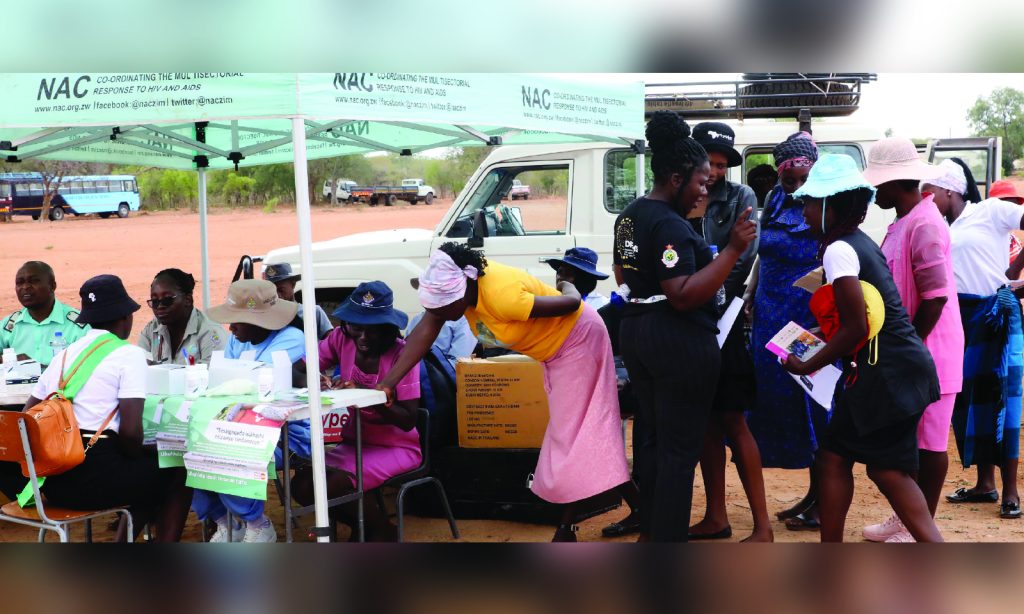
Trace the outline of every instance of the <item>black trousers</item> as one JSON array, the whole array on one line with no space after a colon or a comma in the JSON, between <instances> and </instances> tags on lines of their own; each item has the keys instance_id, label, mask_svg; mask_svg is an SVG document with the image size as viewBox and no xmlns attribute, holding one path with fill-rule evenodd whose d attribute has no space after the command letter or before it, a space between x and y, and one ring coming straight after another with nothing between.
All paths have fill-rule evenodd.
<instances>
[{"instance_id":1,"label":"black trousers","mask_svg":"<svg viewBox=\"0 0 1024 614\"><path fill-rule=\"evenodd\" d=\"M629 372L638 404L634 425L634 458L641 498L640 511L642 531L654 542L683 542L687 540L695 469L699 459L719 376L721 357L714 332L694 323L665 305L636 315L628 314L622 319L621 342L622 354Z\"/></svg>"}]
</instances>

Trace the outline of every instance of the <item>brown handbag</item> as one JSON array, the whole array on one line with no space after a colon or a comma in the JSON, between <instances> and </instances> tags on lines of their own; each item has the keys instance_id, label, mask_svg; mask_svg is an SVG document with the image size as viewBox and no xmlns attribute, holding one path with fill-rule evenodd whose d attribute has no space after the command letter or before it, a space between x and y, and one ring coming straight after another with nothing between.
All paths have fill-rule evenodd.
<instances>
[{"instance_id":1,"label":"brown handbag","mask_svg":"<svg viewBox=\"0 0 1024 614\"><path fill-rule=\"evenodd\" d=\"M36 475L42 477L61 474L84 462L86 452L95 444L118 410L114 409L85 446L74 413L72 400L65 396L65 388L91 355L101 347L115 339L109 338L94 344L82 357L68 376L64 378L64 370L67 352L62 359L58 389L34 406L24 411L27 417L26 424ZM21 469L24 476L29 477L27 463L22 460ZM96 365L92 364L82 375L87 379Z\"/></svg>"}]
</instances>

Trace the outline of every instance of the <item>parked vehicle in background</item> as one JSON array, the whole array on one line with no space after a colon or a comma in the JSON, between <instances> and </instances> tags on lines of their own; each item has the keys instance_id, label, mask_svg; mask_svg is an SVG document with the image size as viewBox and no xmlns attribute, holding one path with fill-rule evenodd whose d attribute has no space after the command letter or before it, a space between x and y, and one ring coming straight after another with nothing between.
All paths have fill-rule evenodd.
<instances>
[{"instance_id":1,"label":"parked vehicle in background","mask_svg":"<svg viewBox=\"0 0 1024 614\"><path fill-rule=\"evenodd\" d=\"M421 201L428 205L432 204L435 194L433 187L425 184L423 179L417 178L403 179L401 186L355 186L350 190L352 199L356 202L366 202L373 206L383 203L389 206L393 205L399 200L404 200L413 205Z\"/></svg>"},{"instance_id":2,"label":"parked vehicle in background","mask_svg":"<svg viewBox=\"0 0 1024 614\"><path fill-rule=\"evenodd\" d=\"M351 195L351 190L357 186L357 182L347 179L326 179L323 186L322 195L324 202L330 202L331 198L332 182L337 182L336 195L337 202L345 202L349 200Z\"/></svg>"},{"instance_id":3,"label":"parked vehicle in background","mask_svg":"<svg viewBox=\"0 0 1024 614\"><path fill-rule=\"evenodd\" d=\"M509 196L510 200L520 200L518 199L526 200L530 198L530 186L522 184L520 179L513 180L511 190Z\"/></svg>"},{"instance_id":4,"label":"parked vehicle in background","mask_svg":"<svg viewBox=\"0 0 1024 614\"><path fill-rule=\"evenodd\" d=\"M422 273L431 252L446 241L466 241L470 246L483 249L489 259L522 269L554 286L554 271L544 262L572 247L583 246L598 252L600 269L611 269L614 219L637 196L636 175L637 151L623 144L593 142L555 145L521 145L497 147L483 160L436 229L398 229L350 235L314 244L313 253L317 282L317 302L326 309L347 297L359 282L382 279L394 290L396 307L414 314L423 310L408 280ZM747 174L758 165L773 164L772 149L797 129L811 129L810 116L814 116L813 134L821 152L848 154L864 169L871 145L884 136L883 127L867 126L839 113L860 93L852 87L842 90L842 98L834 107L814 108L797 122L797 109L768 109L770 90L766 85L757 91L759 112L772 119L737 119L720 106L694 108L692 100L658 98L649 108L668 108L681 112L691 124L710 118L728 122L736 132L735 146L743 158L742 165L729 169L728 180L748 184ZM999 139L960 142L945 140L935 142L927 154L934 160L955 155L967 156L979 178L999 177ZM861 228L880 243L894 214L872 206ZM509 198L516 184L544 186L545 198L511 205L502 201ZM270 251L265 257L266 264L287 262L299 268L299 247L293 246ZM640 194L651 188L650 155L646 155L646 184ZM598 289L607 296L615 287L611 279L599 283ZM792 93L784 91L777 104L783 105Z\"/></svg>"},{"instance_id":5,"label":"parked vehicle in background","mask_svg":"<svg viewBox=\"0 0 1024 614\"><path fill-rule=\"evenodd\" d=\"M141 204L136 177L131 175L91 175L87 176L66 176L61 179L57 193L52 197L49 220L60 221L68 214L79 215L96 214L105 219L113 215L122 218L128 217L131 211L138 211ZM40 173L0 173L0 209L7 201L13 215L30 215L37 220L41 214L45 192L44 179Z\"/></svg>"}]
</instances>

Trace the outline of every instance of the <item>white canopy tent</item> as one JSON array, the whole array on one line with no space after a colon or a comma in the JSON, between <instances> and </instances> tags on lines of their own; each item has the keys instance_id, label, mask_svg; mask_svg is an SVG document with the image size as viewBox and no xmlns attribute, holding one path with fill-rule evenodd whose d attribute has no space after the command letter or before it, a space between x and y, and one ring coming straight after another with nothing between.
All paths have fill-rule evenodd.
<instances>
[{"instance_id":1,"label":"white canopy tent","mask_svg":"<svg viewBox=\"0 0 1024 614\"><path fill-rule=\"evenodd\" d=\"M93 73L87 74L0 74L0 153L9 162L45 159L196 169L198 173L204 309L210 307L207 232L206 170L293 161L305 322L315 322L315 295L307 159L385 151L408 155L440 147L593 141L626 143L638 149L637 186L643 186L644 89L641 83L595 85L590 82L558 80L540 75L484 74L363 73L244 74L238 73ZM317 528L328 525L316 334L310 326L305 334L310 403L316 520Z\"/></svg>"}]
</instances>

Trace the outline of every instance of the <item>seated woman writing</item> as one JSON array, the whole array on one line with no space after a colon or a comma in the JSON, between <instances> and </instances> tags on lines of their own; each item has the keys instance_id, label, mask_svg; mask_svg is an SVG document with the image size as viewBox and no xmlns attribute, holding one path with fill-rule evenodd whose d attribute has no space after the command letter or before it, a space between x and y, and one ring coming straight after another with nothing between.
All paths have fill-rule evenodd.
<instances>
[{"instance_id":1,"label":"seated woman writing","mask_svg":"<svg viewBox=\"0 0 1024 614\"><path fill-rule=\"evenodd\" d=\"M279 299L274 283L264 280L239 280L230 285L226 303L209 309L209 317L216 322L227 324L232 335L225 349L225 358L254 360L272 365L274 352L285 351L293 363L304 358L305 352L303 332L289 325L299 309L295 302ZM209 542L226 542L228 538L228 512L247 523L242 541L250 543L275 542L277 537L273 524L265 515L265 501L196 489L192 506L198 517L203 520L214 520L218 527ZM308 421L304 423L289 423L289 434L295 433L298 446L304 432L308 443ZM240 530L230 532L234 541L243 534Z\"/></svg>"},{"instance_id":2,"label":"seated woman writing","mask_svg":"<svg viewBox=\"0 0 1024 614\"><path fill-rule=\"evenodd\" d=\"M319 344L320 372L339 370L336 377L323 376L322 385L324 389L354 388L375 389L383 375L389 371L405 347L405 341L399 337L409 320L406 314L394 308L392 291L384 282L374 281L359 285L332 315L343 322ZM415 427L420 394L418 363L395 387L395 402L389 406L381 405L361 409L364 492L372 491L389 479L418 467L421 461L419 436ZM336 498L352 492L356 489L355 442L354 419L343 427L343 442L326 454L328 498ZM365 508L367 539L371 541L390 541L396 538L395 528L375 504ZM297 472L292 484L295 499L304 506L313 502L313 485L311 472L306 468ZM354 503L352 509L342 508L339 519L351 524L355 520Z\"/></svg>"}]
</instances>

